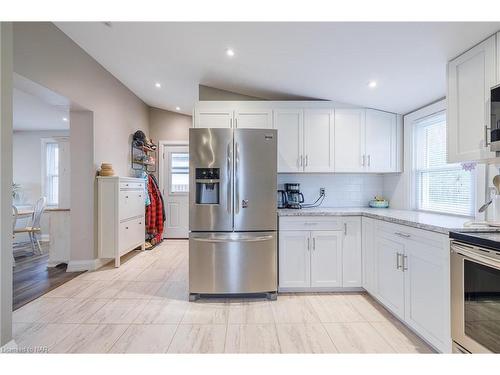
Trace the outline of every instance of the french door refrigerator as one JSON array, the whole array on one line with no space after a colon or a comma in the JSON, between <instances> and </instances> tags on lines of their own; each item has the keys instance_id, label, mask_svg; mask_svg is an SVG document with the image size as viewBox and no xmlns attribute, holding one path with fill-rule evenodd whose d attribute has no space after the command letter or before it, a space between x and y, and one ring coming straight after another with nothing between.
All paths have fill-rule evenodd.
<instances>
[{"instance_id":1,"label":"french door refrigerator","mask_svg":"<svg viewBox=\"0 0 500 375\"><path fill-rule=\"evenodd\" d=\"M277 169L277 130L202 128L190 129L189 138L190 166L189 215L190 234L189 239L189 285L190 299L194 300L202 295L267 293L268 298L275 298L277 289L277 220L276 211Z\"/></svg>"}]
</instances>

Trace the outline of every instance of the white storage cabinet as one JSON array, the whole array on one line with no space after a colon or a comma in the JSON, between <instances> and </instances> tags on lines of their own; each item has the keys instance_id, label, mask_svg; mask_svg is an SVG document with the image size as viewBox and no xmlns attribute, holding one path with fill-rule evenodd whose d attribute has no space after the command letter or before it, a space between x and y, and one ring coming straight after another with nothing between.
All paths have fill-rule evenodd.
<instances>
[{"instance_id":1,"label":"white storage cabinet","mask_svg":"<svg viewBox=\"0 0 500 375\"><path fill-rule=\"evenodd\" d=\"M116 267L120 267L120 257L134 249L141 247L144 251L145 241L145 180L141 178L114 177L98 177L98 250L99 258L114 258Z\"/></svg>"}]
</instances>

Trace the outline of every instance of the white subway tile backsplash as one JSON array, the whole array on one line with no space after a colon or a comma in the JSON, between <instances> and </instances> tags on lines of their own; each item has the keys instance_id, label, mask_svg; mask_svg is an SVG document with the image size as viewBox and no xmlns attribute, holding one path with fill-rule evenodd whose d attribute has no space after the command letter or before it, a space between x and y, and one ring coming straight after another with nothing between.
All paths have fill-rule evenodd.
<instances>
[{"instance_id":1,"label":"white subway tile backsplash","mask_svg":"<svg viewBox=\"0 0 500 375\"><path fill-rule=\"evenodd\" d=\"M368 205L368 201L372 199L376 195L382 195L384 184L383 175L373 174L278 174L278 188L283 189L283 183L299 183L306 203L313 203L319 196L319 188L326 188L326 197L322 205L324 207L363 207Z\"/></svg>"}]
</instances>

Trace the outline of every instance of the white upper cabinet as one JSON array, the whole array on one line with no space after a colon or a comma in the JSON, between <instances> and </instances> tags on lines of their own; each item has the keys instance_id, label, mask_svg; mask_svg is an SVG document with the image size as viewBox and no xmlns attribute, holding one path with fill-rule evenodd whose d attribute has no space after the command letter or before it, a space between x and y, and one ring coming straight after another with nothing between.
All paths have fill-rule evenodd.
<instances>
[{"instance_id":1,"label":"white upper cabinet","mask_svg":"<svg viewBox=\"0 0 500 375\"><path fill-rule=\"evenodd\" d=\"M496 84L496 36L494 35L448 63L447 128L448 162L452 163L456 162L471 161L494 158L496 154L489 151L488 143L490 138L489 130L490 126L490 88Z\"/></svg>"},{"instance_id":2,"label":"white upper cabinet","mask_svg":"<svg viewBox=\"0 0 500 375\"><path fill-rule=\"evenodd\" d=\"M399 172L401 167L402 126L396 114L361 108L334 108L334 103L326 102L316 102L230 101L226 102L206 101L197 103L194 111L193 127L198 128L235 128L258 129L278 129L278 173L329 173L333 172L356 173L370 172L377 173Z\"/></svg>"},{"instance_id":3,"label":"white upper cabinet","mask_svg":"<svg viewBox=\"0 0 500 375\"><path fill-rule=\"evenodd\" d=\"M235 128L261 129L273 129L273 123L272 110L251 110L236 110L234 117L235 124Z\"/></svg>"},{"instance_id":4,"label":"white upper cabinet","mask_svg":"<svg viewBox=\"0 0 500 375\"><path fill-rule=\"evenodd\" d=\"M336 172L363 172L365 168L364 165L366 161L365 154L365 109L335 109L334 142L334 159Z\"/></svg>"},{"instance_id":5,"label":"white upper cabinet","mask_svg":"<svg viewBox=\"0 0 500 375\"><path fill-rule=\"evenodd\" d=\"M329 109L313 109L304 111L304 172L333 172L334 168L333 157L333 153L334 141L333 136L334 132L333 123L333 111Z\"/></svg>"},{"instance_id":6,"label":"white upper cabinet","mask_svg":"<svg viewBox=\"0 0 500 375\"><path fill-rule=\"evenodd\" d=\"M233 110L228 108L224 109L203 109L196 107L194 115L194 127L199 128L233 128Z\"/></svg>"},{"instance_id":7,"label":"white upper cabinet","mask_svg":"<svg viewBox=\"0 0 500 375\"><path fill-rule=\"evenodd\" d=\"M303 109L276 109L274 112L274 127L278 132L278 172L286 172L290 173L303 171L304 158L303 157Z\"/></svg>"},{"instance_id":8,"label":"white upper cabinet","mask_svg":"<svg viewBox=\"0 0 500 375\"><path fill-rule=\"evenodd\" d=\"M369 109L366 112L365 139L365 155L366 160L365 165L367 170L378 173L387 172L395 172L397 169L397 144L398 140L397 135L397 114Z\"/></svg>"}]
</instances>

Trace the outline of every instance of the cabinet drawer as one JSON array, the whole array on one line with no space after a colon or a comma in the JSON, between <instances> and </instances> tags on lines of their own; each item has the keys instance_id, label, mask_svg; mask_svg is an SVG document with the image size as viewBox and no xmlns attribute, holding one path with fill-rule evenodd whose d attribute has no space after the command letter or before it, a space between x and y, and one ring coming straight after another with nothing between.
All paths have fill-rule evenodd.
<instances>
[{"instance_id":1,"label":"cabinet drawer","mask_svg":"<svg viewBox=\"0 0 500 375\"><path fill-rule=\"evenodd\" d=\"M144 215L145 208L144 191L142 190L137 190L129 191L125 190L119 192L119 220L122 221L135 217Z\"/></svg>"},{"instance_id":2,"label":"cabinet drawer","mask_svg":"<svg viewBox=\"0 0 500 375\"><path fill-rule=\"evenodd\" d=\"M118 241L119 245L119 250L120 254L129 250L133 246L137 246L145 241L145 222L144 217L140 217L126 221L119 224L119 237Z\"/></svg>"},{"instance_id":3,"label":"cabinet drawer","mask_svg":"<svg viewBox=\"0 0 500 375\"><path fill-rule=\"evenodd\" d=\"M314 230L344 230L344 220L340 217L329 217L311 216L309 217L305 216L300 217L280 217L279 222L279 230L303 230L307 231Z\"/></svg>"},{"instance_id":4,"label":"cabinet drawer","mask_svg":"<svg viewBox=\"0 0 500 375\"><path fill-rule=\"evenodd\" d=\"M144 182L120 182L119 186L120 190L120 191L127 190L143 190L144 192Z\"/></svg>"},{"instance_id":5,"label":"cabinet drawer","mask_svg":"<svg viewBox=\"0 0 500 375\"><path fill-rule=\"evenodd\" d=\"M398 242L415 241L423 245L440 247L444 238L445 240L447 236L443 234L437 233L431 231L393 223L377 220L376 230L381 235L387 238L389 238Z\"/></svg>"}]
</instances>

